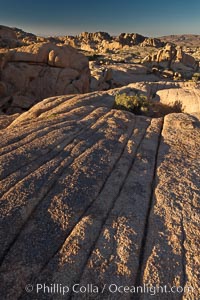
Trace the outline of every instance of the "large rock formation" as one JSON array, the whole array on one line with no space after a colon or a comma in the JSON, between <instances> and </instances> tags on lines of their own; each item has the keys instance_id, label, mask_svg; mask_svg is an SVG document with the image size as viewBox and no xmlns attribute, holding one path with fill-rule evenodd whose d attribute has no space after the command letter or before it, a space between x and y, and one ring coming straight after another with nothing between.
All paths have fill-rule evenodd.
<instances>
[{"instance_id":1,"label":"large rock formation","mask_svg":"<svg viewBox=\"0 0 200 300\"><path fill-rule=\"evenodd\" d=\"M160 40L161 39L155 38L145 38L145 39L141 44L141 46L145 47L146 46L154 47L159 48L164 47L165 43Z\"/></svg>"},{"instance_id":2,"label":"large rock formation","mask_svg":"<svg viewBox=\"0 0 200 300\"><path fill-rule=\"evenodd\" d=\"M86 51L95 51L100 48L101 43L110 42L112 39L110 35L108 33L104 32L93 32L95 33L82 32L82 33L74 37L75 36L66 36L65 41L67 43L74 47L79 48Z\"/></svg>"},{"instance_id":3,"label":"large rock formation","mask_svg":"<svg viewBox=\"0 0 200 300\"><path fill-rule=\"evenodd\" d=\"M123 46L127 45L130 46L137 45L141 43L145 40L145 37L139 34L135 33L121 33L117 39Z\"/></svg>"},{"instance_id":4,"label":"large rock formation","mask_svg":"<svg viewBox=\"0 0 200 300\"><path fill-rule=\"evenodd\" d=\"M91 299L152 299L153 291L155 300L198 299L199 245L199 236L198 203L200 199L199 189L200 157L200 123L197 118L184 114L172 114L162 118L154 119L112 109L116 90L83 95L55 97L44 100L22 115L0 133L0 159L1 229L0 233L1 281L0 290L1 298L5 300L10 299ZM36 284L45 284L49 287L53 282L70 288L63 297L58 291L51 294L42 290L36 291ZM73 284L80 284L74 289L91 284L97 287L98 293L72 293ZM151 293L137 294L133 287L145 285L151 285ZM126 288L126 292L110 292L116 288L112 285L131 287L132 292ZM161 288L156 290L157 285L166 287L166 294Z\"/></svg>"},{"instance_id":5,"label":"large rock formation","mask_svg":"<svg viewBox=\"0 0 200 300\"><path fill-rule=\"evenodd\" d=\"M177 47L173 45L168 43L164 48L155 53L144 58L143 63L148 66L151 67L159 67L165 69L170 69L175 73L179 73L184 77L188 78L191 77L194 72L198 70L199 66L198 62L190 55L186 54L179 45Z\"/></svg>"},{"instance_id":6,"label":"large rock formation","mask_svg":"<svg viewBox=\"0 0 200 300\"><path fill-rule=\"evenodd\" d=\"M69 46L57 46L50 43L37 43L32 45L22 47L12 50L1 50L0 57L0 107L1 111L8 113L20 112L26 110L34 104L40 101L46 97L57 95L67 94L84 93L89 91L89 77L90 77L88 61L84 55L78 53L76 50Z\"/></svg>"}]
</instances>

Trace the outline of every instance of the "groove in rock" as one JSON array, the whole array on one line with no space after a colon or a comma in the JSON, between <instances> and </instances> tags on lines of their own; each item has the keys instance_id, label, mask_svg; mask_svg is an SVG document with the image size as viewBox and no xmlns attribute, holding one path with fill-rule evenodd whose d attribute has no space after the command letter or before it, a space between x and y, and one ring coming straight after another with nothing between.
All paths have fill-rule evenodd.
<instances>
[{"instance_id":1,"label":"groove in rock","mask_svg":"<svg viewBox=\"0 0 200 300\"><path fill-rule=\"evenodd\" d=\"M156 151L155 156L154 168L154 172L151 185L151 192L148 209L146 216L146 218L144 230L140 250L139 260L137 273L136 277L135 286L141 286L142 284L142 273L144 261L144 256L146 248L147 236L148 236L149 220L150 214L152 209L153 201L156 185L156 176L157 172L158 160L159 151L162 139L162 133L164 122L163 118L160 130L158 142ZM137 295L135 296L135 300L139 300L141 296Z\"/></svg>"},{"instance_id":2,"label":"groove in rock","mask_svg":"<svg viewBox=\"0 0 200 300\"><path fill-rule=\"evenodd\" d=\"M21 178L17 177L17 179L21 181L21 180L25 179L28 175L36 170L45 164L51 159L51 160L55 158L59 154L61 154L64 147L68 146L70 146L74 140L75 139L82 135L85 131L86 133L88 129L90 125L90 123L87 127L83 127L81 123L80 129L78 133L74 135L66 137L68 138L62 142L63 143L58 142L53 149L51 149L46 153L42 155L41 154L38 161L38 157L35 158L32 162L32 164L35 163L33 167L34 168L30 168L30 164L28 163L15 171L15 172L10 174L5 178L1 181L2 185L4 181L7 181L8 177L20 171L21 173ZM62 145L60 144L64 145L65 146L60 148L61 151L57 151L56 155L52 156L51 158L48 156L46 155L52 153L56 148L58 145ZM0 192L0 196L3 196L4 193L8 192L11 188L15 186L15 183L8 188L10 189L6 191L2 189ZM91 123L101 119L103 117L101 116L91 121ZM38 163L43 157L46 158L43 162L42 160L42 164ZM64 144L66 140L67 141L69 142L65 145ZM27 172L26 170L25 172L24 168L28 168ZM17 185L19 182L18 180ZM103 115L104 117L106 116L104 115Z\"/></svg>"},{"instance_id":3,"label":"groove in rock","mask_svg":"<svg viewBox=\"0 0 200 300\"><path fill-rule=\"evenodd\" d=\"M186 257L186 251L184 243L185 243L186 239L186 235L184 227L183 215L181 221L182 237L181 241L182 253L182 276L183 280L182 284L183 288L186 284L187 280L187 275L186 268L187 264Z\"/></svg>"},{"instance_id":4,"label":"groove in rock","mask_svg":"<svg viewBox=\"0 0 200 300\"><path fill-rule=\"evenodd\" d=\"M83 214L80 218L80 220L75 225L70 232L66 238L67 240L79 224L80 221L81 223L81 219L90 214L94 211L96 206L98 207L98 203L100 201L101 197L104 198L104 190L106 185L110 186L111 183L109 182L113 176L115 168L117 169L118 163L120 166L120 160L124 161L122 157L125 151L126 147L127 144L130 139L130 134L129 137L124 148L120 157L117 163L110 174L108 179L105 183L98 195L96 199L94 201ZM106 221L110 211L112 210L112 208L115 204L116 199L117 199L119 194L123 187L123 183L125 182L129 172L130 171L126 172L122 178L120 178L120 185L117 184L116 191L117 194L112 199L111 197L110 205L108 202L108 208L106 208L108 211L105 216L102 217L101 224L98 224L98 228L95 228L95 235L97 230L97 235L101 234L102 223L103 221L103 225ZM146 132L146 127L144 133L144 134L136 144L136 149L134 149L134 154L132 159L131 157L130 165L128 165L127 169L133 168L132 167L134 163L133 161L135 158L135 154L136 154ZM63 245L61 245L60 249L57 250L57 253L54 254L40 272L41 275L44 270L45 273L45 269L50 261L55 257L58 252L59 254L59 252ZM98 235L97 237L94 241L94 245L95 245L97 240L98 240ZM123 181L121 184L121 180ZM92 242L92 246L93 248L93 244Z\"/></svg>"},{"instance_id":5,"label":"groove in rock","mask_svg":"<svg viewBox=\"0 0 200 300\"><path fill-rule=\"evenodd\" d=\"M120 148L122 148L122 152L123 150L123 145L121 145ZM83 153L80 155L84 157L84 154ZM121 152L120 151L119 158L121 156ZM64 238L63 243L65 239L66 238ZM111 164L114 164L114 160L113 163ZM45 198L47 195L46 193ZM125 144L125 141L124 142ZM112 167L113 169L113 166ZM105 180L104 181L105 183ZM51 186L51 188L52 188L52 187ZM101 189L101 188L100 187L100 189ZM44 198L43 197L43 199L44 199ZM35 210L34 209L34 211L35 211ZM85 214L85 211L84 212ZM26 227L27 227L27 226L26 225ZM24 228L24 227L23 226L23 228ZM62 241L61 242L62 244Z\"/></svg>"},{"instance_id":6,"label":"groove in rock","mask_svg":"<svg viewBox=\"0 0 200 300\"><path fill-rule=\"evenodd\" d=\"M144 133L140 140L140 141L137 145L135 152L135 156L133 156L133 159L129 167L125 176L120 183L120 187L119 190L107 212L105 217L102 221L101 227L99 231L97 232L97 236L92 245L89 252L87 259L84 263L84 264L79 273L79 277L78 279L77 277L75 282L78 284L80 284L81 279L88 262L93 252L100 237L105 224L109 218L110 214L114 207L116 202L120 196L121 193L123 189L125 183L129 175L131 170L133 167L135 162L135 158L144 138L146 133L146 131L144 131ZM116 167L123 154L124 151L123 151L120 157L116 162L115 167ZM67 297L66 299L71 299L72 295L72 291ZM124 148L126 147L130 136L129 137L126 144ZM100 194L98 196L102 193L103 189L100 192ZM104 188L106 183L106 181L103 187ZM111 172L110 177L112 174ZM84 216L83 214L82 219ZM113 169L112 172L114 169L113 167ZM89 210L90 206L88 209Z\"/></svg>"},{"instance_id":7,"label":"groove in rock","mask_svg":"<svg viewBox=\"0 0 200 300\"><path fill-rule=\"evenodd\" d=\"M11 132L10 134L11 136L14 135L13 142L12 142L9 144L4 144L4 146L2 146L2 149L13 145L14 144L20 141L25 138L26 139L28 134L29 135L32 134L36 134L41 131L51 128L51 127L59 125L65 122L73 123L77 121L75 120L64 120L60 122L59 122L56 120L48 120L48 116L45 125L44 122L44 118L38 119L35 120L36 126L37 127L33 129L33 126L34 120L31 120L31 124L30 125L30 120L26 120L28 121L22 123L20 127L13 127ZM15 137L16 133L22 126L27 130L22 135L19 131L17 138ZM83 117L85 117L93 111L97 110L98 108L91 107L91 108L89 111L87 110ZM64 114L72 113L73 111L73 109L69 111ZM63 116L67 119L68 116L66 115ZM28 124L27 128L25 127L26 123ZM39 125L40 121L42 124L42 126ZM51 124L46 124L46 123L50 123ZM6 135L4 134L3 134L4 136ZM5 136L8 137L8 135Z\"/></svg>"},{"instance_id":8,"label":"groove in rock","mask_svg":"<svg viewBox=\"0 0 200 300\"><path fill-rule=\"evenodd\" d=\"M1 266L5 258L15 243L31 217L37 209L41 202L45 199L56 184L57 180L62 176L66 168L66 165L63 166L62 165L63 162L69 158L65 158L60 164L61 165L56 168L61 168L58 172L58 178L54 180L50 183L51 185L47 187L45 191L43 192L43 196L40 192L40 194L37 198L37 203L33 210L31 210L31 211L27 217L27 218L24 223L23 223L19 229L19 231L13 240L9 245L4 252L1 261L0 259L0 264ZM110 112L109 112L105 115L101 116L99 119L99 120L104 119L106 119L107 114L109 116ZM87 144L85 148L85 149L78 157L82 156L88 149ZM70 160L70 161L67 165L68 166L74 162L77 158L76 156L75 158ZM87 136L89 137L95 133L93 131L92 133ZM81 143L82 140L84 140L84 138L80 141L78 141L77 145ZM97 127L96 130L97 131L102 127ZM105 124L102 125L105 126Z\"/></svg>"},{"instance_id":9,"label":"groove in rock","mask_svg":"<svg viewBox=\"0 0 200 300\"><path fill-rule=\"evenodd\" d=\"M21 169L21 167L23 167L27 165L31 162L35 161L39 156L40 158L42 154L39 152L37 156L35 155L36 156L32 155L31 157L31 160L30 160L26 162L26 160L24 160L24 162L20 164L20 166L18 169L15 165L15 168L12 168L12 172L11 173L7 172L6 175L2 176L1 180L2 180L6 177L12 174L12 173L17 171ZM45 145L47 145L46 149L45 147L44 150L44 151L43 155L47 155L48 151L49 153L48 145L48 141ZM51 135L51 133L57 130L60 130L58 129L54 130L53 131L46 134L46 139L47 137L47 136ZM40 138L42 137L38 138L44 143L43 139ZM55 139L57 137L56 133L55 135ZM104 116L103 114L102 118ZM93 122L93 120L90 121ZM37 141L37 139L34 140ZM10 154L9 152L8 155ZM26 152L25 154L27 154ZM2 157L1 159L3 159ZM82 124L81 125L82 127ZM60 141L59 142L60 144Z\"/></svg>"}]
</instances>

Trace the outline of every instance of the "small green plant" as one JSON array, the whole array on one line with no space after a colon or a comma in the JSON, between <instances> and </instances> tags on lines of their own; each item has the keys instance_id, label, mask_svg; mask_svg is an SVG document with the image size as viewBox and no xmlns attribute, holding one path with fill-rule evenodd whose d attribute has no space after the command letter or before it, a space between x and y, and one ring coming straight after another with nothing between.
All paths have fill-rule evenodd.
<instances>
[{"instance_id":1,"label":"small green plant","mask_svg":"<svg viewBox=\"0 0 200 300\"><path fill-rule=\"evenodd\" d=\"M115 109L125 110L139 115L144 113L148 111L149 109L149 103L146 96L142 95L130 95L130 96L125 93L121 94L117 94L115 97L115 101L114 106Z\"/></svg>"}]
</instances>

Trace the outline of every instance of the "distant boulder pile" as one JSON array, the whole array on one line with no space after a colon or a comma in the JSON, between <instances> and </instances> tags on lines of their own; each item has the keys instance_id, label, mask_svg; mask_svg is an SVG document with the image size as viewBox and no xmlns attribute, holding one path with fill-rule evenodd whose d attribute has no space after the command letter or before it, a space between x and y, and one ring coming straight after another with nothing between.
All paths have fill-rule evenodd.
<instances>
[{"instance_id":1,"label":"distant boulder pile","mask_svg":"<svg viewBox=\"0 0 200 300\"><path fill-rule=\"evenodd\" d=\"M23 31L24 30L14 27L16 28L13 28L14 31L16 35L18 40L20 40L25 46L25 44L29 44L34 43L38 41L38 37L35 34Z\"/></svg>"},{"instance_id":2,"label":"distant boulder pile","mask_svg":"<svg viewBox=\"0 0 200 300\"><path fill-rule=\"evenodd\" d=\"M144 64L149 67L156 71L168 70L170 75L172 76L189 79L195 71L197 71L199 67L199 63L196 61L194 57L188 54L187 54L183 51L181 46L176 46L172 44L168 43L167 44L167 45L156 53L149 55L144 58L143 63Z\"/></svg>"},{"instance_id":3,"label":"distant boulder pile","mask_svg":"<svg viewBox=\"0 0 200 300\"><path fill-rule=\"evenodd\" d=\"M50 42L54 44L66 44L78 49L90 52L98 52L103 53L110 52L114 52L122 50L128 50L132 47L138 45L144 47L154 47L159 48L164 46L166 44L157 38L149 38L144 36L137 33L122 33L117 36L112 36L106 32L97 32L91 33L87 32L83 32L75 36L69 35L65 36L49 37L41 37L31 33L26 32L21 29L17 28L12 28L0 25L0 48L13 48L34 44L40 42Z\"/></svg>"},{"instance_id":4,"label":"distant boulder pile","mask_svg":"<svg viewBox=\"0 0 200 300\"><path fill-rule=\"evenodd\" d=\"M28 109L36 103L47 97L58 95L69 94L84 93L89 91L89 82L90 74L88 60L84 55L77 52L77 50L69 46L57 46L51 43L37 43L27 46L25 46L10 50L6 49L0 49L0 110L1 112L10 114L18 112L22 112Z\"/></svg>"},{"instance_id":5,"label":"distant boulder pile","mask_svg":"<svg viewBox=\"0 0 200 300\"><path fill-rule=\"evenodd\" d=\"M110 43L111 39L112 39L110 35L108 33L104 32L97 32L93 33L83 32L82 33L76 36L66 36L63 40L65 43L70 45L73 47L81 49L87 51L93 51L99 48L102 43L104 44L105 42Z\"/></svg>"},{"instance_id":6,"label":"distant boulder pile","mask_svg":"<svg viewBox=\"0 0 200 300\"><path fill-rule=\"evenodd\" d=\"M147 38L139 34L135 33L122 33L118 36L111 36L105 32L98 32L92 33L84 32L79 35L75 36L67 36L62 39L65 43L82 50L94 52L104 52L120 50L126 49L126 50L135 45L145 46L158 47L162 47L166 44L157 39L153 38Z\"/></svg>"},{"instance_id":7,"label":"distant boulder pile","mask_svg":"<svg viewBox=\"0 0 200 300\"><path fill-rule=\"evenodd\" d=\"M146 47L148 46L153 47L160 48L164 46L166 44L159 39L157 38L145 38L145 39L141 44L141 46Z\"/></svg>"},{"instance_id":8,"label":"distant boulder pile","mask_svg":"<svg viewBox=\"0 0 200 300\"><path fill-rule=\"evenodd\" d=\"M117 38L116 36L116 40L118 40L123 46L127 45L130 46L137 45L141 43L145 40L145 37L139 34L135 33L121 33Z\"/></svg>"}]
</instances>

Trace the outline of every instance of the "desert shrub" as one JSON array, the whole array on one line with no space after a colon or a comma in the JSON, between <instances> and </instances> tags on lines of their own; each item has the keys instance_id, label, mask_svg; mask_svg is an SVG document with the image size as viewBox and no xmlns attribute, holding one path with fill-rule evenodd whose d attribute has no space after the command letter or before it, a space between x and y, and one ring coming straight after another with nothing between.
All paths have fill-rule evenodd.
<instances>
[{"instance_id":1,"label":"desert shrub","mask_svg":"<svg viewBox=\"0 0 200 300\"><path fill-rule=\"evenodd\" d=\"M176 103L170 104L165 104L157 101L151 100L148 101L146 96L141 94L137 94L132 96L130 96L125 93L121 94L117 94L115 97L115 101L114 106L113 108L128 111L138 115L144 115L150 117L156 118L163 117L168 114L175 113L180 113L184 111L182 105L183 104L179 101L174 102Z\"/></svg>"},{"instance_id":2,"label":"desert shrub","mask_svg":"<svg viewBox=\"0 0 200 300\"><path fill-rule=\"evenodd\" d=\"M117 94L115 97L115 101L114 106L115 109L125 110L136 114L143 114L149 110L149 103L146 96L142 95L130 95L130 96L125 93L121 94Z\"/></svg>"}]
</instances>

